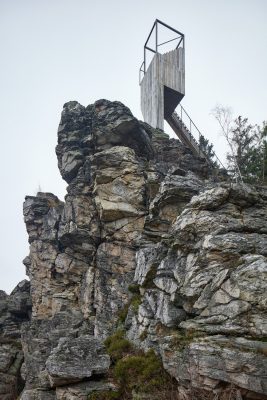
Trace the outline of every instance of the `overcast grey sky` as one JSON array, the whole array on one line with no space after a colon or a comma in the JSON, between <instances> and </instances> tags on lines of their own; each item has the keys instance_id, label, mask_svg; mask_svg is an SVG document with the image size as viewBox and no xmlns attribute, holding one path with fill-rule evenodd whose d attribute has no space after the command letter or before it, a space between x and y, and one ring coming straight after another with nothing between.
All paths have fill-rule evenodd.
<instances>
[{"instance_id":1,"label":"overcast grey sky","mask_svg":"<svg viewBox=\"0 0 267 400\"><path fill-rule=\"evenodd\" d=\"M218 154L223 157L226 147L223 138L218 135L218 127L210 114L211 109L218 103L233 107L234 114L248 117L250 122L260 124L267 116L267 0L101 0L0 0L0 32L1 56L0 73L1 153L1 221L0 225L1 271L0 289L10 292L19 281L24 278L24 267L21 260L28 254L27 236L22 217L22 204L26 194L36 194L39 184L43 191L50 191L64 199L65 185L60 176L54 149L57 138L56 134L63 103L75 99L85 106L100 98L123 101L139 119L140 118L138 70L142 60L144 42L155 19L160 19L184 33L186 38L186 94L183 104L205 136L213 142Z\"/></svg>"}]
</instances>

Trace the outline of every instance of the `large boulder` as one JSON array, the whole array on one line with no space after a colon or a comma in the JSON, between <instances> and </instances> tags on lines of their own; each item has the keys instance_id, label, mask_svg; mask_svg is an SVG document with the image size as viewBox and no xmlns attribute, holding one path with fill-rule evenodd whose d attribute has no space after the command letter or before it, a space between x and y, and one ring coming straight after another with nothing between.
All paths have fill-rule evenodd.
<instances>
[{"instance_id":1,"label":"large boulder","mask_svg":"<svg viewBox=\"0 0 267 400\"><path fill-rule=\"evenodd\" d=\"M53 349L46 362L46 366L49 376L50 383L52 387L64 385L75 382L82 381L93 376L100 376L107 373L110 365L110 359L103 345L99 340L92 336L84 335L77 338L61 338L58 343L57 347Z\"/></svg>"}]
</instances>

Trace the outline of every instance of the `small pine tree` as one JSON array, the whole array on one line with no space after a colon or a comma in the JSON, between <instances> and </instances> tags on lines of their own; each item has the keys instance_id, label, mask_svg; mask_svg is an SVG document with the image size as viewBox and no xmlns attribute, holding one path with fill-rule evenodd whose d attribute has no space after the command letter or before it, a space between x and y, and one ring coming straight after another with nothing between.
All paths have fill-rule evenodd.
<instances>
[{"instance_id":1,"label":"small pine tree","mask_svg":"<svg viewBox=\"0 0 267 400\"><path fill-rule=\"evenodd\" d=\"M219 168L219 167L218 163L214 160L215 156L215 153L213 149L213 144L208 141L210 140L207 139L201 134L199 138L199 145L200 149L207 157L215 168Z\"/></svg>"},{"instance_id":2,"label":"small pine tree","mask_svg":"<svg viewBox=\"0 0 267 400\"><path fill-rule=\"evenodd\" d=\"M234 154L228 154L227 157L231 169L235 162L237 163L242 176L246 182L251 182L264 181L267 173L267 132L266 123L263 123L263 127L253 126L248 123L248 119L240 116L234 121L234 125L231 131L231 143L234 150Z\"/></svg>"},{"instance_id":3,"label":"small pine tree","mask_svg":"<svg viewBox=\"0 0 267 400\"><path fill-rule=\"evenodd\" d=\"M234 125L231 130L230 140L234 154L227 154L227 159L229 164L229 168L233 170L235 162L238 166L241 174L244 179L247 180L256 176L257 176L257 160L255 159L256 153L255 151L258 137L254 126L250 125L247 118L243 118L240 116L234 120Z\"/></svg>"},{"instance_id":4,"label":"small pine tree","mask_svg":"<svg viewBox=\"0 0 267 400\"><path fill-rule=\"evenodd\" d=\"M262 127L263 128L259 128L259 132L260 142L259 149L258 153L260 158L260 172L259 176L262 181L265 182L267 181L267 121L264 121Z\"/></svg>"}]
</instances>

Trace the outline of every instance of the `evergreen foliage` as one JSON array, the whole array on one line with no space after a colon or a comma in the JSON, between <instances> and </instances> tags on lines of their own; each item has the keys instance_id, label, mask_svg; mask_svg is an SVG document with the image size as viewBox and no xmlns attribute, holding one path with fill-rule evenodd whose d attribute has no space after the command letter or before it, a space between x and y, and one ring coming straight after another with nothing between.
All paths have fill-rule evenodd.
<instances>
[{"instance_id":1,"label":"evergreen foliage","mask_svg":"<svg viewBox=\"0 0 267 400\"><path fill-rule=\"evenodd\" d=\"M267 122L264 120L262 127L255 125L254 126L248 123L248 119L241 116L233 120L232 115L232 111L230 107L225 107L221 105L217 105L212 111L212 114L219 124L221 128L221 132L225 138L229 147L230 152L227 153L228 167L228 173L237 181L255 183L265 183L267 174ZM207 151L212 151L212 149L204 139L203 145L207 147Z\"/></svg>"},{"instance_id":2,"label":"evergreen foliage","mask_svg":"<svg viewBox=\"0 0 267 400\"><path fill-rule=\"evenodd\" d=\"M267 144L266 140L267 134L267 127L266 123L263 123L263 127L249 125L247 118L243 118L240 116L234 120L234 124L231 130L230 140L232 145L233 153L228 153L227 156L230 171L234 174L234 163L238 165L243 180L247 182L262 182L266 181L267 165Z\"/></svg>"},{"instance_id":3,"label":"evergreen foliage","mask_svg":"<svg viewBox=\"0 0 267 400\"><path fill-rule=\"evenodd\" d=\"M207 139L201 134L199 138L199 145L200 149L208 158L211 162L212 164L215 168L219 168L219 166L216 160L214 160L215 156L215 153L213 149L213 144L208 141L210 140Z\"/></svg>"}]
</instances>

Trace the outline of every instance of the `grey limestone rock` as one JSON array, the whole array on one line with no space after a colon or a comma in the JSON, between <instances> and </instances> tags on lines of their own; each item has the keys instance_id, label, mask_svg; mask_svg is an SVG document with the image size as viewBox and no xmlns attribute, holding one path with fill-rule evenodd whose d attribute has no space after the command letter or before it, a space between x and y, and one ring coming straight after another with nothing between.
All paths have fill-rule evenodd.
<instances>
[{"instance_id":1,"label":"grey limestone rock","mask_svg":"<svg viewBox=\"0 0 267 400\"><path fill-rule=\"evenodd\" d=\"M221 381L241 388L241 393L246 394L246 389L251 390L257 399L257 392L260 399L266 392L266 384L267 386L266 371L267 364L266 357L266 343L263 347L261 343L237 337L230 338L220 335L211 337L203 336L203 338L193 339L187 346L179 348L179 341L170 344L167 340L161 344L161 352L165 368L180 382L186 386L189 382L196 388L216 391ZM177 345L178 350L174 349Z\"/></svg>"},{"instance_id":2,"label":"grey limestone rock","mask_svg":"<svg viewBox=\"0 0 267 400\"><path fill-rule=\"evenodd\" d=\"M236 399L262 399L267 395L266 380L266 354L267 192L266 188L232 183L218 171L213 170L204 159L194 156L188 148L180 142L136 119L128 108L121 103L102 99L86 107L72 100L64 105L59 126L56 151L60 173L68 185L64 203L51 193L41 193L26 197L23 211L31 249L24 262L30 281L22 281L9 296L0 291L0 399L15 400L23 388L20 400L86 400L93 391L116 390L116 385L108 379L110 361L102 341L118 329L124 329L127 337L139 348L146 350L153 348L161 357L166 371L176 380L180 398L186 400L206 398L219 399L235 391ZM133 393L132 398L140 398L139 394Z\"/></svg>"},{"instance_id":3,"label":"grey limestone rock","mask_svg":"<svg viewBox=\"0 0 267 400\"><path fill-rule=\"evenodd\" d=\"M111 392L111 393L117 389L115 385L107 381L103 380L96 381L90 380L91 381L86 381L79 383L65 386L57 387L56 390L56 400L71 400L75 399L80 400L87 400L89 395L93 393L96 393L104 391L107 392Z\"/></svg>"},{"instance_id":4,"label":"grey limestone rock","mask_svg":"<svg viewBox=\"0 0 267 400\"><path fill-rule=\"evenodd\" d=\"M20 400L56 400L56 395L54 390L44 391L45 390L35 389L31 389L27 390L24 390L20 398Z\"/></svg>"},{"instance_id":5,"label":"grey limestone rock","mask_svg":"<svg viewBox=\"0 0 267 400\"><path fill-rule=\"evenodd\" d=\"M60 340L64 338L70 342L85 334L91 335L93 331L93 327L88 322L84 320L81 312L77 312L74 310L70 310L67 312L57 312L53 318L47 319L48 318L38 319L34 318L31 322L24 324L22 328L22 344L25 357L24 361L25 363L24 370L26 377L26 388L27 390L31 389L50 390L51 388L48 372L46 368L46 362L50 355L53 349L57 348Z\"/></svg>"},{"instance_id":6,"label":"grey limestone rock","mask_svg":"<svg viewBox=\"0 0 267 400\"><path fill-rule=\"evenodd\" d=\"M8 295L2 291L0 293L0 396L1 400L15 400L23 387L24 382L20 372L24 357L20 337L20 332L22 323L29 320L31 312L30 285L29 281L25 280L17 285L10 295Z\"/></svg>"},{"instance_id":7,"label":"grey limestone rock","mask_svg":"<svg viewBox=\"0 0 267 400\"><path fill-rule=\"evenodd\" d=\"M103 345L99 340L92 336L87 335L83 335L77 338L61 338L58 343L57 347L52 350L46 362L46 368L48 372L50 383L52 387L59 386L70 383L81 381L92 376L100 376L108 372L110 364L110 359Z\"/></svg>"}]
</instances>

